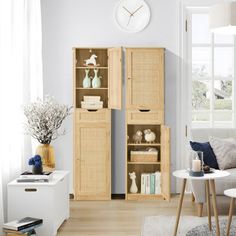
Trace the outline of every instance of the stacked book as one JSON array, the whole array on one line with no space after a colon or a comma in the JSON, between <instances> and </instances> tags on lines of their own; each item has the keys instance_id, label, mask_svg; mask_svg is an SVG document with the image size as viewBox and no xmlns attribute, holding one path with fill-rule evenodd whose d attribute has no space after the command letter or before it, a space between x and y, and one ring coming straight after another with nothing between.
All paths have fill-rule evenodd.
<instances>
[{"instance_id":1,"label":"stacked book","mask_svg":"<svg viewBox=\"0 0 236 236\"><path fill-rule=\"evenodd\" d=\"M83 99L84 97L84 101L81 101L81 108L88 109L99 109L103 108L103 101L100 101L101 97L99 96L84 96Z\"/></svg>"},{"instance_id":2,"label":"stacked book","mask_svg":"<svg viewBox=\"0 0 236 236\"><path fill-rule=\"evenodd\" d=\"M43 172L42 174L38 174L36 175L31 172L27 171L23 173L19 176L20 177L16 179L18 183L19 182L50 182L48 181L52 180L53 174L53 172Z\"/></svg>"},{"instance_id":3,"label":"stacked book","mask_svg":"<svg viewBox=\"0 0 236 236\"><path fill-rule=\"evenodd\" d=\"M161 174L160 172L156 172L154 173L145 173L141 174L141 194L161 194Z\"/></svg>"},{"instance_id":4,"label":"stacked book","mask_svg":"<svg viewBox=\"0 0 236 236\"><path fill-rule=\"evenodd\" d=\"M25 234L27 233L28 235L30 232L34 232L34 229L42 225L43 221L44 220L36 218L30 217L26 217L20 220L16 220L6 223L3 224L3 228L4 232L5 232L12 235Z\"/></svg>"}]
</instances>

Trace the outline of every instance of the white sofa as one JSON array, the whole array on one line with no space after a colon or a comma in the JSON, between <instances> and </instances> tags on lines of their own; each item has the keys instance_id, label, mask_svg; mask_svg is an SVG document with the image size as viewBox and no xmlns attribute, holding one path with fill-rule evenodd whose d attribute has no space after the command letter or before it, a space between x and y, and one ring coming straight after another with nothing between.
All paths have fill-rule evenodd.
<instances>
[{"instance_id":1,"label":"white sofa","mask_svg":"<svg viewBox=\"0 0 236 236\"><path fill-rule=\"evenodd\" d=\"M221 138L231 138L229 137L236 139L236 129L229 128L225 129L217 128L204 128L199 129L192 129L191 132L191 141L200 142L206 142L208 141L210 136ZM229 177L223 178L215 181L216 187L216 193L219 195L223 195L224 191L225 190L231 188L236 188L236 168L232 168L234 169L228 169L226 170L232 174ZM205 189L204 182L196 180L192 181L192 191L194 195L196 203L198 203L198 215L202 217L202 209L203 205L206 201L205 195Z\"/></svg>"}]
</instances>

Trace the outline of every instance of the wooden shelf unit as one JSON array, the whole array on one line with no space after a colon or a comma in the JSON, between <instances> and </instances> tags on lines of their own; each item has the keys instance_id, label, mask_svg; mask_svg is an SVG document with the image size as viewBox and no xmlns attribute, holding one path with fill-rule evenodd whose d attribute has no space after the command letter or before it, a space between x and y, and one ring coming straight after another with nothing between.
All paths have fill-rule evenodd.
<instances>
[{"instance_id":1,"label":"wooden shelf unit","mask_svg":"<svg viewBox=\"0 0 236 236\"><path fill-rule=\"evenodd\" d=\"M164 48L126 48L126 79L127 83L126 92L126 135L127 139L126 148L126 200L141 200L170 199L170 137L170 129L164 125ZM161 194L141 194L141 173L154 173L157 171L161 172ZM143 151L148 147L156 148L158 152L158 158L156 162L148 162L144 161L140 162L131 162L130 153L132 150L137 151ZM142 131L146 129L151 129L156 135L156 139L154 143L146 143L143 134L142 143L134 143L133 136L138 130ZM130 191L131 181L129 177L130 172L136 172L136 182L138 189L138 194L131 194Z\"/></svg>"},{"instance_id":2,"label":"wooden shelf unit","mask_svg":"<svg viewBox=\"0 0 236 236\"><path fill-rule=\"evenodd\" d=\"M75 112L74 113L74 192L75 200L111 200L111 109L121 109L121 77L122 73L121 48L73 48L74 62L73 68L74 74L74 83L73 88ZM94 68L99 69L98 76L102 76L101 81L101 88L83 88L83 80L85 76L85 69L89 69L89 76L94 77ZM100 96L103 103L103 109L81 109L81 103L84 99L84 96ZM97 56L96 60L99 66L90 66L86 67L84 64L86 59L90 58L93 53Z\"/></svg>"}]
</instances>

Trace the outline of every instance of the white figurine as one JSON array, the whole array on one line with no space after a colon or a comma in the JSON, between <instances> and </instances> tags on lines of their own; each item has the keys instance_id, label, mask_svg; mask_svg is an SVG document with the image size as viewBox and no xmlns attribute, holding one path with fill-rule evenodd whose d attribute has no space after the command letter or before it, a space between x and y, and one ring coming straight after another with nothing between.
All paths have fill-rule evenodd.
<instances>
[{"instance_id":1,"label":"white figurine","mask_svg":"<svg viewBox=\"0 0 236 236\"><path fill-rule=\"evenodd\" d=\"M147 129L143 131L145 135L144 136L145 141L148 143L153 143L155 141L156 137L155 133L149 129Z\"/></svg>"},{"instance_id":2,"label":"white figurine","mask_svg":"<svg viewBox=\"0 0 236 236\"><path fill-rule=\"evenodd\" d=\"M84 60L86 65L87 66L91 65L96 66L97 64L96 65L96 60L97 56L94 54L92 54L90 58L86 60Z\"/></svg>"},{"instance_id":3,"label":"white figurine","mask_svg":"<svg viewBox=\"0 0 236 236\"><path fill-rule=\"evenodd\" d=\"M130 193L137 193L138 191L137 184L136 186L136 182L135 178L136 180L136 176L135 172L131 172L133 173L129 173L130 178L132 181L132 183L130 189Z\"/></svg>"},{"instance_id":4,"label":"white figurine","mask_svg":"<svg viewBox=\"0 0 236 236\"><path fill-rule=\"evenodd\" d=\"M142 131L138 130L137 131L133 136L133 139L134 143L138 143L136 144L141 143L142 139Z\"/></svg>"}]
</instances>

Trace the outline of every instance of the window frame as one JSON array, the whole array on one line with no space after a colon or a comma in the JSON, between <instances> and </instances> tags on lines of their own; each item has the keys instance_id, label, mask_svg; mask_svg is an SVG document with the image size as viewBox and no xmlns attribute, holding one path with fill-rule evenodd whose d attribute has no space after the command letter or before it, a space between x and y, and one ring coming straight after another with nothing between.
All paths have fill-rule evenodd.
<instances>
[{"instance_id":1,"label":"window frame","mask_svg":"<svg viewBox=\"0 0 236 236\"><path fill-rule=\"evenodd\" d=\"M211 33L210 43L192 43L192 14L209 14L209 7L188 7L186 13L186 22L187 26L186 37L186 54L185 52L186 58L186 79L191 77L191 80L186 81L186 86L188 89L187 93L189 98L188 107L188 113L189 113L188 117L189 123L191 128L234 128L236 123L236 114L235 116L236 106L235 98L236 90L236 84L235 80L236 74L236 36L234 36L234 40L232 44L226 43L227 44L219 43L215 44L214 39L214 35L215 34ZM210 116L210 120L205 122L203 121L196 122L193 126L192 116L194 112L192 108L192 81L194 80L192 76L192 50L194 47L209 48L211 52L210 70L211 74L210 79L204 79L204 81L209 81L210 85L210 110L194 110L198 113L202 113L207 114L208 112ZM234 47L233 54L234 59L233 62L233 68L234 68L233 72L232 83L232 110L216 110L214 107L214 93L212 92L214 88L214 82L218 80L224 80L219 78L216 79L214 72L214 54L215 48L224 48L226 47ZM214 113L218 111L218 115L221 112L230 112L232 115L232 120L228 122L226 121L222 121L222 125L228 123L228 125L224 125L220 126L221 121L216 121L214 118ZM201 81L201 79L194 79L197 81Z\"/></svg>"}]
</instances>

